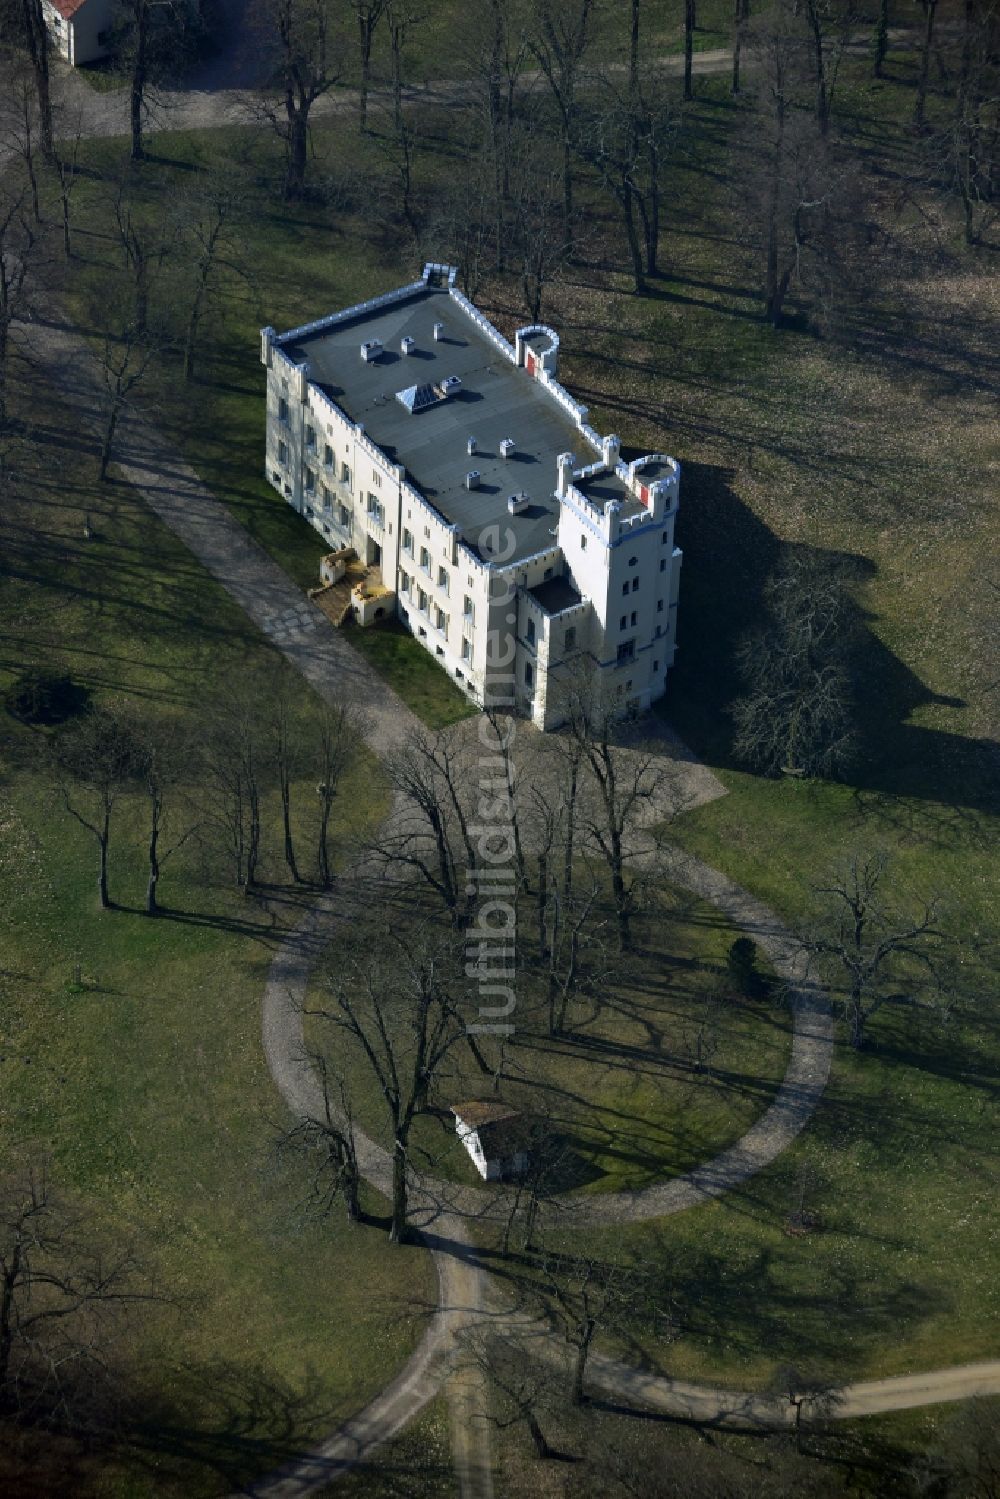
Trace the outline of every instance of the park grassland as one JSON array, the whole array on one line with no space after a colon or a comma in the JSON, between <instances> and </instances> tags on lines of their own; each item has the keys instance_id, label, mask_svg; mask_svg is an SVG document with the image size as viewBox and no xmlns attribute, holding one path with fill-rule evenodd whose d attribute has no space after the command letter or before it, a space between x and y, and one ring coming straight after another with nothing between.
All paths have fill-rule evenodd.
<instances>
[{"instance_id":1,"label":"park grassland","mask_svg":"<svg viewBox=\"0 0 1000 1499\"><path fill-rule=\"evenodd\" d=\"M634 947L626 957L603 947L615 919L609 898L595 908L593 930L601 947L583 959L596 978L570 1007L562 1032L550 1036L543 979L525 969L518 977L514 1035L501 1048L487 1035L479 1040L486 1062L498 1069L497 1087L505 1103L530 1115L544 1110L560 1149L549 1190L595 1192L641 1189L686 1171L730 1145L771 1103L786 1069L791 1046L792 1014L776 990L751 1001L741 996L727 973L726 954L737 933L715 908L682 890L661 886L635 921ZM433 1091L431 1112L415 1122L411 1149L422 1170L468 1185L483 1184L458 1137L450 1105L483 1096L491 1084L461 1041L451 1051ZM307 1039L346 1072L358 1123L386 1148L391 1140L384 1103L361 1049L322 1014L337 1015L338 945L315 970L307 997ZM517 917L526 952L532 943L533 903L525 898ZM429 917L425 902L401 904L399 921L417 926Z\"/></svg>"},{"instance_id":2,"label":"park grassland","mask_svg":"<svg viewBox=\"0 0 1000 1499\"><path fill-rule=\"evenodd\" d=\"M93 1215L98 1233L112 1243L134 1242L171 1301L135 1317L122 1349L139 1412L119 1461L52 1452L60 1477L81 1461L80 1492L198 1495L217 1493L264 1471L353 1413L394 1374L422 1333L423 1309L434 1296L430 1260L420 1248L392 1249L376 1221L350 1230L338 1215L321 1222L303 1215L306 1179L299 1162L279 1162L273 1146L288 1116L265 1068L260 1032L260 999L274 949L311 898L288 884L273 838L266 844L262 899L244 899L228 888L228 870L208 842L192 838L164 867L159 918L143 915L145 807L124 797L113 824L110 912L96 909L96 845L65 813L45 763L41 734L2 716L0 900L4 914L4 954L0 984L0 1150L7 1161L45 1158L55 1188ZM221 589L125 486L91 484L95 458L71 438L55 483L42 462L30 477L30 509L8 513L2 611L7 630L1 686L26 665L67 670L100 701L125 697L142 713L173 715L196 727L201 707L232 681L276 683L286 673L305 722L313 699ZM336 799L332 843L338 862L385 811L386 797L375 761L363 749ZM293 787L301 856L310 865L309 783ZM0 1476L13 1494L26 1481L12 1442ZM35 1448L25 1458L37 1478L46 1461ZM272 832L280 813L270 798L263 819ZM81 539L88 514L94 539Z\"/></svg>"},{"instance_id":3,"label":"park grassland","mask_svg":"<svg viewBox=\"0 0 1000 1499\"><path fill-rule=\"evenodd\" d=\"M990 492L1000 452L994 416L997 298L981 261L948 238L928 271L919 213L885 191L883 215L903 230L899 275L819 339L796 324L774 332L759 321L759 271L745 247L731 196L741 168L734 107L721 81L703 80L689 117L688 150L674 169L662 275L647 298L634 298L604 254L614 229L595 196L586 251L542 311L562 333L561 379L591 408L591 421L637 447L673 450L685 466L678 538L685 551L678 658L664 712L727 785L728 797L677 820L671 836L765 898L792 924L807 924L817 904L811 887L851 852L885 846L893 855L893 892L900 907L938 896L948 929L968 951L996 926L997 895L986 741L996 703L989 560L997 541ZM961 1006L948 1028L902 1007L879 1017L868 1057L838 1051L830 1094L800 1145L739 1196L663 1226L662 1252L687 1256L698 1317L689 1335L659 1354L675 1369L765 1383L784 1356L814 1346L844 1373L893 1372L996 1352L996 1245L981 1206L991 1144L997 1040L988 1009ZM360 142L348 118L316 125L316 173L333 183L335 206L281 207L274 148L263 135L255 146L261 204L243 231L256 290L235 289L213 321L213 345L202 365L194 396L163 386L161 410L187 455L250 529L305 583L319 543L260 478L264 382L255 361L259 323L289 326L411 278L422 253L448 253L433 237L418 251L370 227L360 210L356 183L374 177L392 189L378 142ZM762 583L786 543L853 560L860 651L859 758L849 785L764 782L732 765L728 745L734 640L759 617ZM849 131L869 139L885 184L913 168L910 77L900 59L893 79L873 90L846 64L841 84ZM143 168L152 194L240 142L238 134L159 136L156 159ZM424 112L419 172L431 183L456 170L462 156L442 114ZM815 1205L830 1228L797 1241L783 1234L802 1158L813 1162ZM479 300L506 331L524 319L515 283L505 280L482 287ZM87 162L106 171L121 155L121 143L88 144ZM108 242L92 238L86 254L111 256ZM98 185L87 183L80 203L96 205Z\"/></svg>"}]
</instances>

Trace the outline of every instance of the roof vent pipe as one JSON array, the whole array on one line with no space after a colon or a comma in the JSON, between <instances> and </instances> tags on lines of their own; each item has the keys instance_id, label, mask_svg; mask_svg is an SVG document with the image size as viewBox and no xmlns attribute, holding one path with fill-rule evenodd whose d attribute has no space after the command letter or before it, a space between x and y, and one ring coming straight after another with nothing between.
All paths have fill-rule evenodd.
<instances>
[{"instance_id":1,"label":"roof vent pipe","mask_svg":"<svg viewBox=\"0 0 1000 1499\"><path fill-rule=\"evenodd\" d=\"M501 441L500 446L500 453L502 458L506 460L514 456L516 449L516 445L513 439L508 438Z\"/></svg>"},{"instance_id":2,"label":"roof vent pipe","mask_svg":"<svg viewBox=\"0 0 1000 1499\"><path fill-rule=\"evenodd\" d=\"M415 340L409 336L404 336L401 340L400 345L401 351L404 356L409 355L415 346Z\"/></svg>"},{"instance_id":3,"label":"roof vent pipe","mask_svg":"<svg viewBox=\"0 0 1000 1499\"><path fill-rule=\"evenodd\" d=\"M466 479L466 488L471 491L479 488L481 479L480 471L475 470L467 472Z\"/></svg>"},{"instance_id":4,"label":"roof vent pipe","mask_svg":"<svg viewBox=\"0 0 1000 1499\"><path fill-rule=\"evenodd\" d=\"M445 333L445 326L443 322L438 321L433 324L433 335L434 341L443 341Z\"/></svg>"},{"instance_id":5,"label":"roof vent pipe","mask_svg":"<svg viewBox=\"0 0 1000 1499\"><path fill-rule=\"evenodd\" d=\"M474 455L477 451L478 444L476 437L470 436L467 441L467 454L470 456Z\"/></svg>"}]
</instances>

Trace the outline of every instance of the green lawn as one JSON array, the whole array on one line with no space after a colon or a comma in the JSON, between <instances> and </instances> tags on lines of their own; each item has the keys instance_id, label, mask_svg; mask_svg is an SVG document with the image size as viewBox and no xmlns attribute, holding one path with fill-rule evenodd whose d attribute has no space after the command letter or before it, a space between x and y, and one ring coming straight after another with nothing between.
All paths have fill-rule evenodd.
<instances>
[{"instance_id":1,"label":"green lawn","mask_svg":"<svg viewBox=\"0 0 1000 1499\"><path fill-rule=\"evenodd\" d=\"M428 653L398 621L391 620L371 628L348 627L346 638L408 706L432 729L441 729L473 714L476 708Z\"/></svg>"},{"instance_id":2,"label":"green lawn","mask_svg":"<svg viewBox=\"0 0 1000 1499\"><path fill-rule=\"evenodd\" d=\"M206 834L190 840L166 865L160 890L166 912L154 920L143 915L145 807L137 796L124 797L114 817L110 912L97 911L94 841L66 816L46 766L43 732L2 715L0 898L4 912L4 957L0 985L0 1146L6 1159L47 1157L56 1186L88 1210L110 1241L134 1239L178 1305L138 1316L124 1348L138 1421L116 1462L103 1461L94 1491L106 1496L206 1495L229 1490L338 1424L390 1378L418 1339L434 1280L427 1254L416 1248L394 1251L376 1222L349 1231L338 1213L323 1223L303 1217L304 1168L276 1160L273 1142L287 1115L263 1062L260 1026L261 989L277 943L308 906L310 892L290 886L280 860L275 792L266 792L263 895L246 901L231 890L222 853ZM247 694L275 689L286 676L305 727L316 702L216 585L124 485L91 485L92 459L71 440L54 484L43 421L37 452L18 448L4 514L2 611L7 629L0 686L26 664L68 669L100 699L125 696L144 715L171 715L196 729L203 703L235 680ZM332 833L338 859L383 813L387 796L375 761L363 750L340 790ZM311 866L313 777L305 767L293 790L300 855ZM196 811L174 800L167 842ZM93 540L82 540L84 514L90 516ZM38 412L48 393L31 386Z\"/></svg>"},{"instance_id":3,"label":"green lawn","mask_svg":"<svg viewBox=\"0 0 1000 1499\"><path fill-rule=\"evenodd\" d=\"M601 907L588 929L592 948L584 960L593 988L570 1007L563 1035L549 1036L544 985L527 967L517 978L516 1031L501 1053L489 1036L479 1042L489 1065L499 1067L499 1091L504 1101L532 1116L546 1116L566 1155L557 1168L561 1187L596 1191L637 1189L685 1171L729 1145L767 1108L784 1073L790 1048L791 1014L787 1008L764 999L750 1003L733 994L724 959L736 933L714 908L682 892L664 886L636 922L635 949L622 958L606 944L614 913ZM411 1146L422 1167L473 1185L481 1180L457 1139L450 1104L492 1095L492 1078L484 1077L470 1051L460 1045L452 1051L432 1093L433 1112L417 1121ZM359 1122L384 1144L388 1141L385 1109L364 1058L322 1019L313 1017L308 1032L319 1046L334 1048L339 1065L346 1066ZM307 1003L315 1010L330 1004L322 964L313 978ZM534 911L526 898L519 914L526 954L531 946ZM412 921L427 913L401 907L400 921ZM326 970L335 973L340 945L331 950Z\"/></svg>"}]
</instances>

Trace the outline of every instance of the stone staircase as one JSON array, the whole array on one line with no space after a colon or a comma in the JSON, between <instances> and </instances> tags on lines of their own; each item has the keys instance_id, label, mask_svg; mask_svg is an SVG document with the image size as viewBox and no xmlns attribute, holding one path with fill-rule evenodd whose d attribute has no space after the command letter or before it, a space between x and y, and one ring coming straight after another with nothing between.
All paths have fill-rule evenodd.
<instances>
[{"instance_id":1,"label":"stone staircase","mask_svg":"<svg viewBox=\"0 0 1000 1499\"><path fill-rule=\"evenodd\" d=\"M309 596L336 627L342 627L351 616L354 606L354 590L361 585L370 584L376 574L380 583L381 577L377 570L366 567L354 554L347 561L345 575L337 582L309 590Z\"/></svg>"}]
</instances>

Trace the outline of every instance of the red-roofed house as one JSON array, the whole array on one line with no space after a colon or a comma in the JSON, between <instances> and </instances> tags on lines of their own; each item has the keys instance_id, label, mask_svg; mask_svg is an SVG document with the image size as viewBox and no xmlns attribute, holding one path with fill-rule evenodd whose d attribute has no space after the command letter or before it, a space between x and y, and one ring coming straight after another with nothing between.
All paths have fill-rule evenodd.
<instances>
[{"instance_id":1,"label":"red-roofed house","mask_svg":"<svg viewBox=\"0 0 1000 1499\"><path fill-rule=\"evenodd\" d=\"M62 58L73 66L103 58L108 52L107 41L111 24L114 0L43 0L43 9L54 48Z\"/></svg>"}]
</instances>

